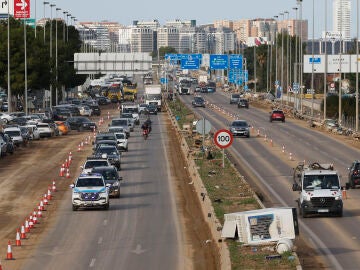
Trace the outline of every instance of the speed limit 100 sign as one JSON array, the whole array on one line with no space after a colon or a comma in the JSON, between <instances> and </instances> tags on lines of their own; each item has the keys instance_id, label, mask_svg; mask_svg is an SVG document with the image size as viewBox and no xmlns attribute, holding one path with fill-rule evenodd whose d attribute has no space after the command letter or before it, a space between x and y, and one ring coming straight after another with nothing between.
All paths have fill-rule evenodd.
<instances>
[{"instance_id":1,"label":"speed limit 100 sign","mask_svg":"<svg viewBox=\"0 0 360 270\"><path fill-rule=\"evenodd\" d=\"M214 141L217 146L221 148L226 148L230 146L231 145L233 141L233 137L232 133L228 130L224 129L217 131L214 136Z\"/></svg>"}]
</instances>

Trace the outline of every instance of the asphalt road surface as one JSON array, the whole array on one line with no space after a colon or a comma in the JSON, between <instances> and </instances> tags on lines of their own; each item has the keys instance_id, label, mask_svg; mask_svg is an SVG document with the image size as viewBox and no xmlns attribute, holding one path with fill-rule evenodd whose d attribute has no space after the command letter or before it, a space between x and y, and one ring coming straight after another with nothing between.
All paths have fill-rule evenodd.
<instances>
[{"instance_id":1,"label":"asphalt road surface","mask_svg":"<svg viewBox=\"0 0 360 270\"><path fill-rule=\"evenodd\" d=\"M236 105L229 105L229 97L222 93L217 92L213 94L202 94L206 101L220 107L225 111L215 111L208 108L195 108L197 113L211 122L215 130L227 128L232 119L229 115L236 115L235 118L247 120L254 128L250 138L236 138L229 151L235 158L234 162L240 165L254 186L261 190L270 201L265 202L269 206L287 206L296 207L298 203L294 202L298 197L298 192L292 192L292 177L293 169L299 161L326 163L333 163L335 167L342 174L342 186L347 180L347 169L353 160L359 159L360 153L357 147L336 139L328 134L310 128L296 120L287 119L285 123L279 122L270 123L268 111L255 108L250 105L250 109L238 109ZM329 217L313 217L304 219L299 216L300 233L312 249L320 256L325 268L338 269L357 269L360 262L360 234L357 226L360 221L360 213L359 209L360 197L359 190L348 190L348 199L344 201L344 214L343 218ZM180 96L191 107L192 96ZM260 131L261 137L256 136L256 130ZM282 146L285 146L285 153L282 153ZM273 140L273 147L269 143L270 139ZM267 135L267 143L264 139L265 134ZM290 152L292 153L292 161L289 157ZM312 269L311 265L307 265L308 269Z\"/></svg>"}]
</instances>

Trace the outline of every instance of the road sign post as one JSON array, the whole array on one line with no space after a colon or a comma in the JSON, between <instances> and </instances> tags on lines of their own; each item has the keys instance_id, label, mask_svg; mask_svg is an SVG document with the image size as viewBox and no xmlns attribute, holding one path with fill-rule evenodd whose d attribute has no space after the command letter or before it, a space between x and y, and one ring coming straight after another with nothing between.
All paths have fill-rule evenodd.
<instances>
[{"instance_id":1,"label":"road sign post","mask_svg":"<svg viewBox=\"0 0 360 270\"><path fill-rule=\"evenodd\" d=\"M222 167L224 168L225 166L224 149L230 146L232 146L231 145L233 141L233 137L232 133L228 130L224 129L221 129L216 132L214 136L214 141L217 146L222 149Z\"/></svg>"}]
</instances>

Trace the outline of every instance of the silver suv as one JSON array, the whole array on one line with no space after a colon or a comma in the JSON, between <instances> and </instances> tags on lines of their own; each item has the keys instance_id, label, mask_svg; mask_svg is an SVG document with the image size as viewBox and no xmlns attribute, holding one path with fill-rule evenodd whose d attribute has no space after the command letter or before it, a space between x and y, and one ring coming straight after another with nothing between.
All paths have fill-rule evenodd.
<instances>
[{"instance_id":1,"label":"silver suv","mask_svg":"<svg viewBox=\"0 0 360 270\"><path fill-rule=\"evenodd\" d=\"M241 97L240 98L240 94L236 93L235 94L231 94L230 99L230 104L238 104L239 101Z\"/></svg>"},{"instance_id":2,"label":"silver suv","mask_svg":"<svg viewBox=\"0 0 360 270\"><path fill-rule=\"evenodd\" d=\"M232 122L230 126L230 130L233 136L244 136L248 138L250 137L250 127L246 121L244 120L236 120Z\"/></svg>"},{"instance_id":3,"label":"silver suv","mask_svg":"<svg viewBox=\"0 0 360 270\"><path fill-rule=\"evenodd\" d=\"M109 208L109 190L110 184L106 184L102 175L100 174L81 174L77 179L74 184L70 185L72 189L72 208L75 212L78 208L83 207L87 208L90 207L101 207L106 210L110 209Z\"/></svg>"}]
</instances>

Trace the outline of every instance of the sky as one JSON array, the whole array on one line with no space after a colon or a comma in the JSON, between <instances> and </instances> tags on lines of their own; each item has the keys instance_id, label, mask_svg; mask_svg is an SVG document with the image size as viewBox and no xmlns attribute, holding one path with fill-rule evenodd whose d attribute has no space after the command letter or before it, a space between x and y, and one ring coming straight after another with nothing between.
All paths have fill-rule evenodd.
<instances>
[{"instance_id":1,"label":"sky","mask_svg":"<svg viewBox=\"0 0 360 270\"><path fill-rule=\"evenodd\" d=\"M297 0L223 0L219 1L211 0L182 0L178 1L162 0L131 0L127 1L117 0L46 0L57 7L63 9L57 13L63 17L62 11L68 11L79 21L113 21L125 25L131 25L134 20L143 21L147 21L157 19L162 25L169 21L176 19L185 20L196 19L197 25L213 23L216 20L226 19L231 20L262 18L272 18L276 15L285 11L289 11L289 18L296 18L296 14L293 8L297 6ZM314 3L314 38L321 38L321 33L325 28L325 16L327 19L327 30L332 30L332 4L333 0L303 0L302 5L303 6L302 17L308 20L308 34L310 39L312 38L313 20L313 1ZM35 3L36 5L36 19L44 17L44 9L43 0L29 0L31 3L31 13L33 18L35 18ZM352 38L356 36L356 6L357 0L351 0L352 13L351 34ZM50 17L50 7L46 4L45 13L45 17ZM327 12L325 12L325 2L327 2ZM55 7L53 7L53 17L55 17Z\"/></svg>"}]
</instances>

